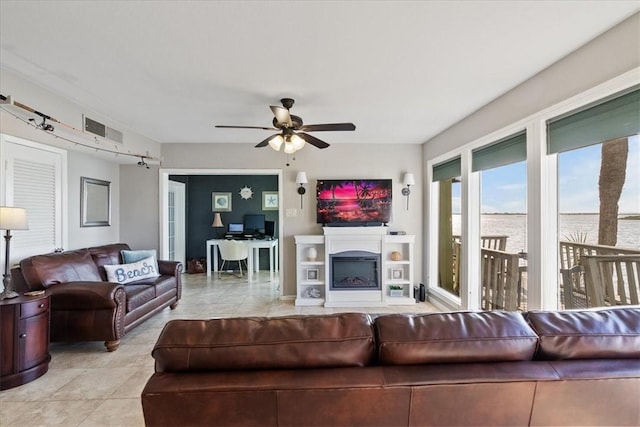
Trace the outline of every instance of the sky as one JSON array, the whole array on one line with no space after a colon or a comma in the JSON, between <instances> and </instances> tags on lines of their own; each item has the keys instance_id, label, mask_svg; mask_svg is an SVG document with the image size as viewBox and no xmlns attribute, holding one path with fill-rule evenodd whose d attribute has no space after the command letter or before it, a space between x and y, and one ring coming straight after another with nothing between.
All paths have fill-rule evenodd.
<instances>
[{"instance_id":1,"label":"sky","mask_svg":"<svg viewBox=\"0 0 640 427\"><path fill-rule=\"evenodd\" d=\"M601 151L601 144L583 148L558 154L559 209L560 213L599 213L598 185ZM483 213L526 213L526 162L520 162L481 172L482 192L481 196ZM626 178L619 204L619 213L624 214L640 214L640 138L636 135L629 139L629 151L626 169ZM460 213L460 185L454 185L452 190L453 194L454 212Z\"/></svg>"}]
</instances>

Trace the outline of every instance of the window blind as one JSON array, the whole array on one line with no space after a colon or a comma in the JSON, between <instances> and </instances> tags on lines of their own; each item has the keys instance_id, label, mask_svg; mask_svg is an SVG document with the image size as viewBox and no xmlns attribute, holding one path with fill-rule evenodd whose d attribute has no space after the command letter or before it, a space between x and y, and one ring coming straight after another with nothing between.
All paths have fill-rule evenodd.
<instances>
[{"instance_id":1,"label":"window blind","mask_svg":"<svg viewBox=\"0 0 640 427\"><path fill-rule=\"evenodd\" d=\"M433 167L433 182L435 182L460 176L461 174L461 161L460 156L451 160L438 164Z\"/></svg>"},{"instance_id":2,"label":"window blind","mask_svg":"<svg viewBox=\"0 0 640 427\"><path fill-rule=\"evenodd\" d=\"M43 246L56 247L56 202L55 198L56 190L56 174L55 165L35 162L17 158L13 162L14 172L14 205L25 208L28 213L29 230L24 232L12 245L17 249Z\"/></svg>"},{"instance_id":3,"label":"window blind","mask_svg":"<svg viewBox=\"0 0 640 427\"><path fill-rule=\"evenodd\" d=\"M547 146L549 154L563 152L633 135L640 133L640 90L637 86L626 93L612 96L598 103L551 120L547 124Z\"/></svg>"},{"instance_id":4,"label":"window blind","mask_svg":"<svg viewBox=\"0 0 640 427\"><path fill-rule=\"evenodd\" d=\"M510 136L490 145L472 151L472 172L480 171L494 168L526 160L526 134L524 131L514 135Z\"/></svg>"}]
</instances>

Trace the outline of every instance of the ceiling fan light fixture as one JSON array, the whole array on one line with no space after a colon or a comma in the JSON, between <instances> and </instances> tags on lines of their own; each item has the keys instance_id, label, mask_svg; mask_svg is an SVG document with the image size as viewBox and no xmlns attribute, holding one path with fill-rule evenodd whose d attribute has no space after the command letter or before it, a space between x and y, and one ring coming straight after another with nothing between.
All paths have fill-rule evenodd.
<instances>
[{"instance_id":1,"label":"ceiling fan light fixture","mask_svg":"<svg viewBox=\"0 0 640 427\"><path fill-rule=\"evenodd\" d=\"M291 143L292 143L294 147L294 151L301 150L299 149L303 148L306 143L306 141L298 135L295 134L291 136Z\"/></svg>"},{"instance_id":2,"label":"ceiling fan light fixture","mask_svg":"<svg viewBox=\"0 0 640 427\"><path fill-rule=\"evenodd\" d=\"M296 150L295 145L293 142L289 141L285 141L284 146L284 153L289 154L293 154Z\"/></svg>"},{"instance_id":3,"label":"ceiling fan light fixture","mask_svg":"<svg viewBox=\"0 0 640 427\"><path fill-rule=\"evenodd\" d=\"M268 143L271 148L276 151L279 151L284 141L282 136L281 135L277 135L270 139Z\"/></svg>"}]
</instances>

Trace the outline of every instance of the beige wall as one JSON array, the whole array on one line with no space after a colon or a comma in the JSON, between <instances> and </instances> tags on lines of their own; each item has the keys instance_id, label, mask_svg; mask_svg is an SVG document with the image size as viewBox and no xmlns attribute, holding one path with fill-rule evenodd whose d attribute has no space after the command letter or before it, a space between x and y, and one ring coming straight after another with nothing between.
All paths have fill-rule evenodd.
<instances>
[{"instance_id":1,"label":"beige wall","mask_svg":"<svg viewBox=\"0 0 640 427\"><path fill-rule=\"evenodd\" d=\"M102 244L119 240L120 226L119 191L119 165L109 160L98 158L91 154L67 150L67 179L66 183L67 203L63 205L61 215L66 216L66 222L62 221L67 229L62 231L66 236L66 243L64 249L74 249ZM80 227L80 204L81 180L82 176L103 180L111 182L111 225L103 227ZM15 136L25 140L40 143L45 145L69 148L63 146L51 135L31 127L16 119L4 111L0 111L0 133ZM0 200L0 204L4 201Z\"/></svg>"},{"instance_id":2,"label":"beige wall","mask_svg":"<svg viewBox=\"0 0 640 427\"><path fill-rule=\"evenodd\" d=\"M61 214L67 217L67 230L62 231L67 235L67 250L125 240L126 236L121 237L120 206L120 163L125 162L136 163L137 158L97 152L93 149L79 146L32 127L4 111L0 111L0 132L32 141L68 150L67 165L67 204ZM60 95L46 90L25 80L13 73L0 69L0 93L10 96L16 101L49 115L62 122L77 129L82 129L82 118L85 114L123 132L125 142L119 146L123 152L146 152L159 157L160 153L160 144L124 128L121 124L110 121L89 109L74 103ZM111 227L80 227L80 180L82 176L111 181ZM54 123L56 130L56 134L74 141L93 144L93 138L80 135L71 130L65 130L64 126ZM22 116L20 109L14 108L10 110L25 120L30 116ZM157 180L154 184L157 193ZM157 227L153 232L157 234Z\"/></svg>"},{"instance_id":3,"label":"beige wall","mask_svg":"<svg viewBox=\"0 0 640 427\"><path fill-rule=\"evenodd\" d=\"M308 146L295 155L295 160L289 158L290 166L286 166L287 156L268 147L258 149L252 144L163 144L163 169L223 169L246 170L266 169L283 171L283 181L281 209L295 211L296 217L284 217L281 243L283 250L283 287L285 295L295 295L295 249L293 236L299 234L322 234L322 227L315 222L315 183L317 179L348 178L375 178L392 179L394 184L394 198L393 220L389 225L391 230L401 230L417 235L416 259L421 259L422 195L420 184L413 188L410 203L410 210L406 210L406 199L401 194L403 173L409 172L415 173L417 182L421 182L421 169L422 146L405 144L335 144L323 150ZM132 166L122 166L121 200L123 217L136 219L135 223L122 221L122 238L136 245L158 246L158 171L142 169ZM301 210L295 177L298 171L306 171L309 182ZM416 281L421 275L421 265L416 265ZM141 183L150 191L139 192ZM256 141L262 139L258 133ZM149 188L154 182L156 188Z\"/></svg>"},{"instance_id":4,"label":"beige wall","mask_svg":"<svg viewBox=\"0 0 640 427\"><path fill-rule=\"evenodd\" d=\"M335 144L322 151L309 146L300 152L290 166L286 166L287 156L267 148L257 149L251 144L160 144L124 129L121 125L104 120L106 124L125 132L125 146L131 150L162 155L162 168L265 169L283 169L284 180L282 208L297 210L297 216L284 220L284 293L294 295L293 236L297 234L318 234L322 231L315 223L313 186L317 178L392 178L394 182L394 220L391 226L417 235L416 259L422 259L424 242L422 238L423 192L422 168L426 161L440 155L640 65L640 15L636 14L578 50L430 140L423 146L396 144ZM53 140L45 134L14 121L2 113L0 131L78 152L69 158L69 247L105 243L116 240L125 241L137 248L159 247L159 189L158 168L144 169L128 164L119 164L119 176L113 173L112 165L122 163L123 159L99 157L95 154L69 144ZM119 230L112 226L106 235L75 227L79 213L79 199L73 200L79 192L79 176L98 174L97 178L109 180L118 184L113 194L115 220L119 222ZM58 95L31 84L11 73L0 69L0 92L75 126L80 126L82 114L88 111ZM404 198L400 195L402 174L406 171L415 173L418 184L412 191L410 211L404 210ZM310 181L303 210L299 210L299 199L296 192L295 175L298 170L306 171ZM419 262L416 271L416 283L424 272ZM329 140L339 142L339 134L333 134Z\"/></svg>"},{"instance_id":5,"label":"beige wall","mask_svg":"<svg viewBox=\"0 0 640 427\"><path fill-rule=\"evenodd\" d=\"M635 14L621 23L541 72L428 141L423 152L425 162L447 152L477 139L606 81L640 66L640 14Z\"/></svg>"}]
</instances>

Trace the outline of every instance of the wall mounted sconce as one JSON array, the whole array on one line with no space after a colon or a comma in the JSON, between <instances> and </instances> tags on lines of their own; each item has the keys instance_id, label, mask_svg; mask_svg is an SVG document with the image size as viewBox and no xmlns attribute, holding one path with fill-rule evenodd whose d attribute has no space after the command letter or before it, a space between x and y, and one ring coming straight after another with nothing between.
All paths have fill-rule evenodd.
<instances>
[{"instance_id":1,"label":"wall mounted sconce","mask_svg":"<svg viewBox=\"0 0 640 427\"><path fill-rule=\"evenodd\" d=\"M301 210L303 207L303 196L306 192L304 185L308 183L307 177L305 171L301 171L297 173L296 180L296 184L299 184L297 191L300 196L301 204Z\"/></svg>"},{"instance_id":2,"label":"wall mounted sconce","mask_svg":"<svg viewBox=\"0 0 640 427\"><path fill-rule=\"evenodd\" d=\"M409 208L409 198L411 191L410 192L410 187L411 185L415 185L415 181L414 174L412 173L405 173L403 181L403 185L405 186L402 190L402 195L406 197L406 210L410 209Z\"/></svg>"},{"instance_id":3,"label":"wall mounted sconce","mask_svg":"<svg viewBox=\"0 0 640 427\"><path fill-rule=\"evenodd\" d=\"M211 226L211 227L216 228L220 228L224 227L224 225L221 219L221 215L218 211L218 213L215 213L213 222ZM220 235L219 231L216 231L216 238L219 238L219 234Z\"/></svg>"}]
</instances>

